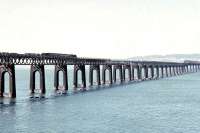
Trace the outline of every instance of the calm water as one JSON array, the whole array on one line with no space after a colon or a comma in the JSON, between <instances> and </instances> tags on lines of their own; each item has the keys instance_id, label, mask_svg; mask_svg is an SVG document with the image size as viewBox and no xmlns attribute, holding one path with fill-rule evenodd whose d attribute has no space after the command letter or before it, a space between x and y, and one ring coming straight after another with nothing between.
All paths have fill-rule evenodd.
<instances>
[{"instance_id":1,"label":"calm water","mask_svg":"<svg viewBox=\"0 0 200 133\"><path fill-rule=\"evenodd\" d=\"M70 133L200 133L200 73L189 74L182 76L169 78L160 80L148 81L141 83L135 83L122 86L116 86L112 88L106 88L94 89L94 91L85 92L67 96L57 96L53 95L53 73L51 69L46 70L46 77L47 95L45 99L41 99L29 100L29 70L22 70L16 69L17 91L17 98L15 103L9 103L6 99L3 104L0 105L0 133L12 133L16 132L33 133L56 133L54 132L63 133L67 132ZM71 75L70 82L72 78L72 72L68 74Z\"/></svg>"}]
</instances>

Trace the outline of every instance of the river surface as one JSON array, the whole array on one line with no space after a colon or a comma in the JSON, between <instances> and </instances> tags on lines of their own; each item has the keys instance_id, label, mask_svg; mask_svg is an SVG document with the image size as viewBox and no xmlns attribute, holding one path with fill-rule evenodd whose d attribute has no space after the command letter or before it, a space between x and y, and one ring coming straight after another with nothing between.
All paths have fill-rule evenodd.
<instances>
[{"instance_id":1,"label":"river surface","mask_svg":"<svg viewBox=\"0 0 200 133\"><path fill-rule=\"evenodd\" d=\"M195 73L174 77L167 78L159 80L147 81L138 83L134 83L109 87L94 88L89 91L73 94L73 93L66 95L55 95L53 92L53 70L51 69L46 70L46 80L47 94L45 98L41 98L29 99L29 70L25 69L17 68L16 72L17 94L17 98L14 102L4 98L0 105L0 133L13 133L17 132L22 133L200 133L200 73ZM72 90L72 78L69 78L70 83L70 87ZM72 77L72 73L69 73L69 77Z\"/></svg>"}]
</instances>

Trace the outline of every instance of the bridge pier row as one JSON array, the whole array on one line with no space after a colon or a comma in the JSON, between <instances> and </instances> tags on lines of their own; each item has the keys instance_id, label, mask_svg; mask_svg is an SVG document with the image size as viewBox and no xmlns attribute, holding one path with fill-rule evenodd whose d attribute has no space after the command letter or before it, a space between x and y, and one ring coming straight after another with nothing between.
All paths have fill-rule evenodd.
<instances>
[{"instance_id":1,"label":"bridge pier row","mask_svg":"<svg viewBox=\"0 0 200 133\"><path fill-rule=\"evenodd\" d=\"M40 76L40 88L41 94L45 94L46 90L45 85L45 76L44 65L42 64L33 64L32 66L31 64L30 75L30 88L31 94L34 94L35 92L35 88L36 90L35 85L35 73L38 72L39 72Z\"/></svg>"},{"instance_id":2,"label":"bridge pier row","mask_svg":"<svg viewBox=\"0 0 200 133\"><path fill-rule=\"evenodd\" d=\"M102 70L102 84L105 84L106 82L106 70L110 71L109 72L109 80L111 85L113 83L112 72L112 65L103 65Z\"/></svg>"},{"instance_id":3,"label":"bridge pier row","mask_svg":"<svg viewBox=\"0 0 200 133\"><path fill-rule=\"evenodd\" d=\"M121 84L123 81L123 76L122 65L114 65L113 68L113 80L115 84L117 78L116 75L117 77L116 73L118 69L119 71L119 75Z\"/></svg>"},{"instance_id":4,"label":"bridge pier row","mask_svg":"<svg viewBox=\"0 0 200 133\"><path fill-rule=\"evenodd\" d=\"M126 78L126 70L128 70L128 74L129 80L130 82L132 80L131 71L131 66L129 65L123 65L123 79L125 82Z\"/></svg>"},{"instance_id":5,"label":"bridge pier row","mask_svg":"<svg viewBox=\"0 0 200 133\"><path fill-rule=\"evenodd\" d=\"M63 88L64 86L63 90L66 91L68 90L68 84L67 69L67 65L55 65L54 74L54 87L56 91L59 90L59 72L61 71L63 74Z\"/></svg>"},{"instance_id":6,"label":"bridge pier row","mask_svg":"<svg viewBox=\"0 0 200 133\"><path fill-rule=\"evenodd\" d=\"M93 75L94 69L96 71L96 75L97 85L101 85L100 76L100 66L98 65L90 65L89 72L89 82L91 87L93 84Z\"/></svg>"},{"instance_id":7,"label":"bridge pier row","mask_svg":"<svg viewBox=\"0 0 200 133\"><path fill-rule=\"evenodd\" d=\"M5 81L4 83L5 79L5 73L8 72L9 76L9 97L14 98L16 98L16 88L15 73L15 65L13 64L10 64L6 65L0 65L0 97L4 97L5 85Z\"/></svg>"},{"instance_id":8,"label":"bridge pier row","mask_svg":"<svg viewBox=\"0 0 200 133\"><path fill-rule=\"evenodd\" d=\"M85 65L81 64L77 64L79 65L74 65L74 78L73 82L74 88L77 88L78 86L78 72L80 69L81 73L82 85L82 88L86 88L86 78L85 69Z\"/></svg>"}]
</instances>

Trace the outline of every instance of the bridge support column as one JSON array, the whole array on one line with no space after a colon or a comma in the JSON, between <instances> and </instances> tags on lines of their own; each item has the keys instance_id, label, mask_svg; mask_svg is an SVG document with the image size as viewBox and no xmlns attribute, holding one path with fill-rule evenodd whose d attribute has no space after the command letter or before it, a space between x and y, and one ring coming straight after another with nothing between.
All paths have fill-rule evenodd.
<instances>
[{"instance_id":1,"label":"bridge support column","mask_svg":"<svg viewBox=\"0 0 200 133\"><path fill-rule=\"evenodd\" d=\"M36 90L35 85L35 73L38 71L40 75L40 88L41 94L45 94L46 91L45 86L45 76L44 65L42 64L34 64L36 65L31 65L30 74L30 86L31 94L34 94L35 92L35 88Z\"/></svg>"},{"instance_id":2,"label":"bridge support column","mask_svg":"<svg viewBox=\"0 0 200 133\"><path fill-rule=\"evenodd\" d=\"M195 67L193 63L192 68L192 72L195 72Z\"/></svg>"},{"instance_id":3,"label":"bridge support column","mask_svg":"<svg viewBox=\"0 0 200 133\"><path fill-rule=\"evenodd\" d=\"M63 88L64 86L63 90L66 91L68 90L68 84L67 69L67 65L55 65L54 74L54 87L56 91L59 90L59 72L61 71L63 74Z\"/></svg>"},{"instance_id":4,"label":"bridge support column","mask_svg":"<svg viewBox=\"0 0 200 133\"><path fill-rule=\"evenodd\" d=\"M160 76L159 73L159 66L156 66L156 77L158 80Z\"/></svg>"},{"instance_id":5,"label":"bridge support column","mask_svg":"<svg viewBox=\"0 0 200 133\"><path fill-rule=\"evenodd\" d=\"M192 68L190 64L189 66L189 72L191 73L192 72Z\"/></svg>"},{"instance_id":6,"label":"bridge support column","mask_svg":"<svg viewBox=\"0 0 200 133\"><path fill-rule=\"evenodd\" d=\"M136 66L137 72L137 76L138 80L141 80L142 79L141 70L141 66L139 65Z\"/></svg>"},{"instance_id":7,"label":"bridge support column","mask_svg":"<svg viewBox=\"0 0 200 133\"><path fill-rule=\"evenodd\" d=\"M98 65L90 65L89 74L89 80L91 87L93 84L93 72L95 69L96 73L97 85L101 85L100 78L100 66Z\"/></svg>"},{"instance_id":8,"label":"bridge support column","mask_svg":"<svg viewBox=\"0 0 200 133\"><path fill-rule=\"evenodd\" d=\"M180 75L182 75L182 67L180 65L179 68Z\"/></svg>"},{"instance_id":9,"label":"bridge support column","mask_svg":"<svg viewBox=\"0 0 200 133\"><path fill-rule=\"evenodd\" d=\"M173 67L169 66L169 75L171 78L172 74L172 68Z\"/></svg>"},{"instance_id":10,"label":"bridge support column","mask_svg":"<svg viewBox=\"0 0 200 133\"><path fill-rule=\"evenodd\" d=\"M149 67L151 68L151 79L155 78L154 77L154 66Z\"/></svg>"},{"instance_id":11,"label":"bridge support column","mask_svg":"<svg viewBox=\"0 0 200 133\"><path fill-rule=\"evenodd\" d=\"M136 66L132 66L131 68L132 72L132 80L136 79L135 78L135 69L134 71L135 67Z\"/></svg>"},{"instance_id":12,"label":"bridge support column","mask_svg":"<svg viewBox=\"0 0 200 133\"><path fill-rule=\"evenodd\" d=\"M190 63L190 72L193 72L193 67Z\"/></svg>"},{"instance_id":13,"label":"bridge support column","mask_svg":"<svg viewBox=\"0 0 200 133\"><path fill-rule=\"evenodd\" d=\"M110 84L114 83L113 82L112 75L112 65L103 65L102 72L102 76L103 84L105 84L106 80L106 70L110 71L109 72L109 76Z\"/></svg>"},{"instance_id":14,"label":"bridge support column","mask_svg":"<svg viewBox=\"0 0 200 133\"><path fill-rule=\"evenodd\" d=\"M162 65L161 68L161 77L164 78L164 69Z\"/></svg>"},{"instance_id":15,"label":"bridge support column","mask_svg":"<svg viewBox=\"0 0 200 133\"><path fill-rule=\"evenodd\" d=\"M82 76L81 75L82 78L82 88L86 88L86 78L85 69L85 65L81 64L77 65L74 65L74 81L73 82L74 88L77 88L78 86L78 72L80 69Z\"/></svg>"},{"instance_id":16,"label":"bridge support column","mask_svg":"<svg viewBox=\"0 0 200 133\"><path fill-rule=\"evenodd\" d=\"M126 68L128 71L129 81L133 80L132 79L131 76L132 78L131 73L131 66L129 65L123 65L123 79L125 82L126 78Z\"/></svg>"},{"instance_id":17,"label":"bridge support column","mask_svg":"<svg viewBox=\"0 0 200 133\"><path fill-rule=\"evenodd\" d=\"M188 65L186 65L186 73L190 72L189 71Z\"/></svg>"},{"instance_id":18,"label":"bridge support column","mask_svg":"<svg viewBox=\"0 0 200 133\"><path fill-rule=\"evenodd\" d=\"M165 66L165 76L168 77L169 76L168 73L168 66Z\"/></svg>"},{"instance_id":19,"label":"bridge support column","mask_svg":"<svg viewBox=\"0 0 200 133\"><path fill-rule=\"evenodd\" d=\"M177 75L181 74L179 72L179 66L176 66L176 71Z\"/></svg>"},{"instance_id":20,"label":"bridge support column","mask_svg":"<svg viewBox=\"0 0 200 133\"><path fill-rule=\"evenodd\" d=\"M14 64L9 64L7 65L0 65L0 97L4 97L5 85L4 83L5 79L5 73L8 72L9 76L9 97L14 98L16 97L16 89L15 74L15 68Z\"/></svg>"},{"instance_id":21,"label":"bridge support column","mask_svg":"<svg viewBox=\"0 0 200 133\"><path fill-rule=\"evenodd\" d=\"M113 70L113 81L116 82L116 74L117 68L119 70L119 74L121 83L123 82L123 78L122 65L114 65Z\"/></svg>"},{"instance_id":22,"label":"bridge support column","mask_svg":"<svg viewBox=\"0 0 200 133\"><path fill-rule=\"evenodd\" d=\"M183 72L184 74L186 71L185 65L182 66Z\"/></svg>"},{"instance_id":23,"label":"bridge support column","mask_svg":"<svg viewBox=\"0 0 200 133\"><path fill-rule=\"evenodd\" d=\"M198 69L197 64L196 66L195 64L196 71L197 73Z\"/></svg>"},{"instance_id":24,"label":"bridge support column","mask_svg":"<svg viewBox=\"0 0 200 133\"><path fill-rule=\"evenodd\" d=\"M146 66L144 67L145 75L145 79L148 79L148 66Z\"/></svg>"}]
</instances>

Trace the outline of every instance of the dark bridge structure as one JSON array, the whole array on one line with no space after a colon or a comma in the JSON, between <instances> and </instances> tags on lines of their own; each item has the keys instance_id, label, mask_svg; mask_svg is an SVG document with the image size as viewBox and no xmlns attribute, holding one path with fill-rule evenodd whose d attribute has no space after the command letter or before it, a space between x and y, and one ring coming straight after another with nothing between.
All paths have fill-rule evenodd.
<instances>
[{"instance_id":1,"label":"dark bridge structure","mask_svg":"<svg viewBox=\"0 0 200 133\"><path fill-rule=\"evenodd\" d=\"M99 86L107 84L115 84L117 81L117 70L119 73L119 79L120 83L127 82L138 81L151 80L180 75L193 72L196 72L200 70L200 62L191 61L179 62L172 62L150 61L145 61L123 60L100 59L96 58L81 58L74 55L69 54L49 53L36 54L32 53L19 54L17 53L0 53L0 97L4 97L5 89L5 73L7 72L9 75L9 97L16 98L16 90L15 69L15 65L30 65L30 92L33 96L35 92L35 73L39 71L40 77L40 94L43 95L46 93L45 80L45 65L55 65L54 78L54 85L55 91L59 91L68 92L68 78L67 65L74 65L73 79L73 83L74 89L79 88L78 81L78 71L81 71L81 78L82 84L81 88L83 89L87 87L86 82L86 65L89 65L89 86L93 86L95 82ZM61 91L59 84L59 71L63 72L63 87ZM94 83L94 71L96 71L96 80ZM108 73L105 72L108 71Z\"/></svg>"}]
</instances>

